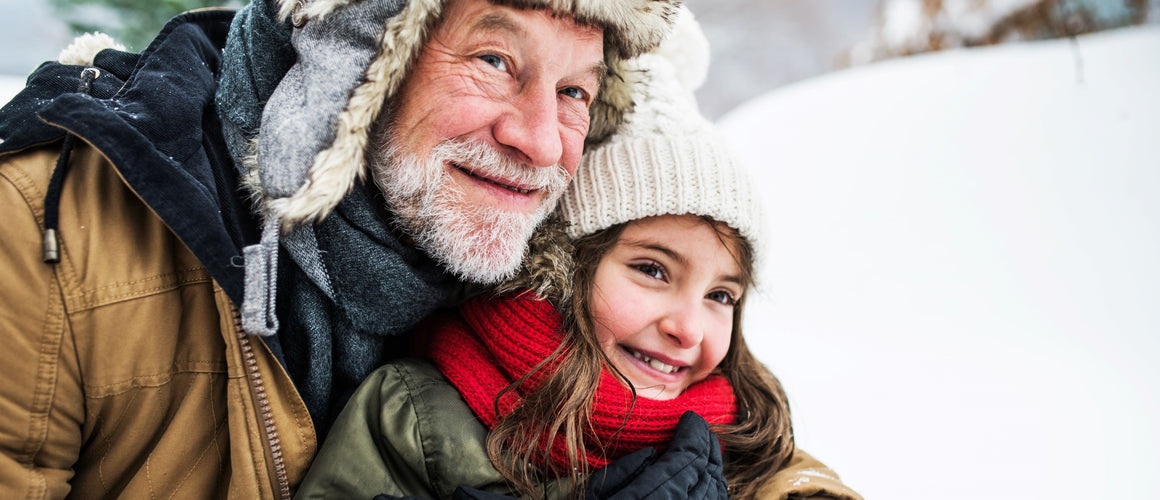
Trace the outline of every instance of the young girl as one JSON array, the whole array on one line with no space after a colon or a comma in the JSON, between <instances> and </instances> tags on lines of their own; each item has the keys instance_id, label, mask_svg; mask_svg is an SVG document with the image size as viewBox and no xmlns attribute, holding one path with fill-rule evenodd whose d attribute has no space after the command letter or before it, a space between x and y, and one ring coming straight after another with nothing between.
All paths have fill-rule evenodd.
<instances>
[{"instance_id":1,"label":"young girl","mask_svg":"<svg viewBox=\"0 0 1160 500\"><path fill-rule=\"evenodd\" d=\"M741 313L754 278L760 212L755 188L713 127L697 111L691 89L700 84L707 66L707 46L686 10L674 36L658 53L642 56L638 62L647 95L609 141L589 151L560 205L569 238L557 237L551 224L536 236L522 274L501 288L461 304L456 315L431 321L420 334L429 341L424 353L435 363L405 359L380 368L365 381L335 423L298 495L367 498L380 494L450 499L458 486L526 497L577 497L589 492L588 475L637 450L669 447L686 410L700 415L720 440L707 440L706 455L722 450L729 495L735 498L860 498L819 462L795 449L787 400L778 381L750 352L741 333ZM681 53L665 53L676 43Z\"/></svg>"}]
</instances>

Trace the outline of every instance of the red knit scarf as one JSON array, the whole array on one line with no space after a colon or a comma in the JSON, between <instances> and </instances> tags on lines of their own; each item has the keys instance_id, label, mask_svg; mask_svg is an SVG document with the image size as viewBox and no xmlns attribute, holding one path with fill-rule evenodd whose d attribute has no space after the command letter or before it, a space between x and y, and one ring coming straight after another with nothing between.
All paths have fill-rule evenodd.
<instances>
[{"instance_id":1,"label":"red knit scarf","mask_svg":"<svg viewBox=\"0 0 1160 500\"><path fill-rule=\"evenodd\" d=\"M494 401L500 391L527 373L554 350L562 340L560 315L547 301L537 300L532 293L524 293L522 297L491 298L478 296L460 307L462 317L441 322L432 334L430 353L439 369L459 391L477 417L491 430L498 422ZM593 468L600 468L615 459L647 446L663 449L670 440L680 417L687 410L695 411L711 424L733 424L736 408L732 388L724 377L716 374L691 386L674 400L659 400L637 397L631 418L625 423L625 417L632 402L632 394L606 369L601 376L594 400L592 420L595 436L585 435L586 461ZM506 413L516 406L521 396L527 394L543 383L551 369L551 365L534 373L518 390L519 396L509 392L500 403L500 411ZM559 473L570 469L564 443L558 438L550 451L553 469Z\"/></svg>"}]
</instances>

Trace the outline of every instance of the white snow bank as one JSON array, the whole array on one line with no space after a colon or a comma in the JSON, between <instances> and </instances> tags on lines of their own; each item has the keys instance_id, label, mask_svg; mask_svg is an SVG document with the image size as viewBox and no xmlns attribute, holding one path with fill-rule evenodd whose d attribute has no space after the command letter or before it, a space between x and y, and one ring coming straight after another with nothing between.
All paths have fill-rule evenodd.
<instances>
[{"instance_id":1,"label":"white snow bank","mask_svg":"<svg viewBox=\"0 0 1160 500\"><path fill-rule=\"evenodd\" d=\"M748 310L747 338L784 383L793 406L799 446L827 462L868 499L1019 499L1160 498L1160 174L1160 26L1147 26L1063 40L950 52L874 64L816 78L769 93L724 116L720 123L755 171L766 195L770 235L761 291Z\"/></svg>"}]
</instances>

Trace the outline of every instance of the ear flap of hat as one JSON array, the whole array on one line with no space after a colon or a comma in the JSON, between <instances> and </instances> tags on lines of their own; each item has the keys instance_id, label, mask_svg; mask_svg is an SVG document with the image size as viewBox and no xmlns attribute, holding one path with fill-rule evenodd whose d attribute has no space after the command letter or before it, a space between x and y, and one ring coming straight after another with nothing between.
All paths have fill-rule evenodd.
<instances>
[{"instance_id":1,"label":"ear flap of hat","mask_svg":"<svg viewBox=\"0 0 1160 500\"><path fill-rule=\"evenodd\" d=\"M401 11L396 0L364 0L343 6L341 2L312 2L305 9L306 22L291 35L299 59L285 76L265 106L258 139L257 167L267 208L276 207L286 228L324 218L367 173L365 156L370 140L370 133L387 97L397 91L408 69L418 55L427 32L439 17L441 2L434 0L411 0Z\"/></svg>"}]
</instances>

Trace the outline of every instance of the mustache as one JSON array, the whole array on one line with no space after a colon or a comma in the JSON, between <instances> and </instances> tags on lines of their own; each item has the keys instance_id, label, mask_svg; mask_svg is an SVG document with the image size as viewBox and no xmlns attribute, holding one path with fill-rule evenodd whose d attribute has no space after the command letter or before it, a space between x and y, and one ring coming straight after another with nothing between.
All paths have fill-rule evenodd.
<instances>
[{"instance_id":1,"label":"mustache","mask_svg":"<svg viewBox=\"0 0 1160 500\"><path fill-rule=\"evenodd\" d=\"M545 190L551 193L562 191L570 180L570 175L565 168L558 164L548 167L536 167L515 160L483 141L476 139L455 138L445 140L433 148L431 156L434 160L450 162L478 176L498 180L527 189Z\"/></svg>"}]
</instances>

